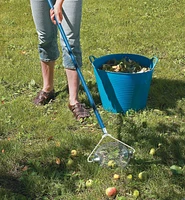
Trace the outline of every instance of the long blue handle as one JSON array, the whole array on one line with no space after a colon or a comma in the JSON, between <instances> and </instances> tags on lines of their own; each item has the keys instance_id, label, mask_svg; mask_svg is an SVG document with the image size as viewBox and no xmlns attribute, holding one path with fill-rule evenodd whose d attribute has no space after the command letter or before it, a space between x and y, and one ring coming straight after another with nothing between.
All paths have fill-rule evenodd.
<instances>
[{"instance_id":1,"label":"long blue handle","mask_svg":"<svg viewBox=\"0 0 185 200\"><path fill-rule=\"evenodd\" d=\"M59 23L58 22L56 18L55 18L58 28L61 34L68 51L69 54L75 67L82 84L86 93L90 103L93 109L99 124L104 134L106 134L107 133L105 129L105 126L101 117L96 107L95 103L89 90L86 83L79 66L77 62L70 46L65 33L61 24ZM54 8L51 1L52 0L48 0L49 5L52 10Z\"/></svg>"}]
</instances>

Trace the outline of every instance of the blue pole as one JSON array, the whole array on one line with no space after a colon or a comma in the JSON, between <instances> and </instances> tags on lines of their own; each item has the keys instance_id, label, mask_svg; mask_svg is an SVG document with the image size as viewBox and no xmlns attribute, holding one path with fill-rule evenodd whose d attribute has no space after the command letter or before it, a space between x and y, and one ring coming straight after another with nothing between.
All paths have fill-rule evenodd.
<instances>
[{"instance_id":1,"label":"blue pole","mask_svg":"<svg viewBox=\"0 0 185 200\"><path fill-rule=\"evenodd\" d=\"M58 23L57 19L55 19L59 30L61 34L68 51L69 54L75 67L82 84L89 100L90 104L94 111L95 115L102 130L104 134L108 134L107 133L105 126L101 117L97 109L94 101L90 92L83 76L79 66L77 62L70 46L65 33L61 24L59 23ZM51 0L48 0L49 5L52 10L54 8L52 4Z\"/></svg>"}]
</instances>

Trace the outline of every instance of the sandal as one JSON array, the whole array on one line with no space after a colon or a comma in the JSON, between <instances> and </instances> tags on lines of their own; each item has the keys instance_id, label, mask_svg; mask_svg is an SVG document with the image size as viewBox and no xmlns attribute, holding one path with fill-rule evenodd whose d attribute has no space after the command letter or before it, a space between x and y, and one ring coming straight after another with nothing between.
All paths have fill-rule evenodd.
<instances>
[{"instance_id":1,"label":"sandal","mask_svg":"<svg viewBox=\"0 0 185 200\"><path fill-rule=\"evenodd\" d=\"M71 105L69 104L68 106L69 108L72 112L77 120L78 120L90 117L90 113L88 109L85 108L85 104L79 103L74 104L76 105Z\"/></svg>"},{"instance_id":2,"label":"sandal","mask_svg":"<svg viewBox=\"0 0 185 200\"><path fill-rule=\"evenodd\" d=\"M49 92L45 92L41 90L36 97L33 102L34 102L35 105L44 105L50 102L50 101L55 99L55 93L54 88L53 90Z\"/></svg>"}]
</instances>

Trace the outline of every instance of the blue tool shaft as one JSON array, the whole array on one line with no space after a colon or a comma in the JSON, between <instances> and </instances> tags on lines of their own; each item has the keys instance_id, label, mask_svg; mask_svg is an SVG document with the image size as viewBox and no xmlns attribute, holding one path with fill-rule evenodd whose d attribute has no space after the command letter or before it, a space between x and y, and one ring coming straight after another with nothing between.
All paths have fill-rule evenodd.
<instances>
[{"instance_id":1,"label":"blue tool shaft","mask_svg":"<svg viewBox=\"0 0 185 200\"><path fill-rule=\"evenodd\" d=\"M83 76L80 68L73 53L68 41L68 40L61 24L59 23L58 22L56 18L55 18L57 25L62 37L67 49L70 56L75 67L78 74L80 80L89 100L91 107L92 107L99 124L104 134L108 134L107 133L105 126L101 117L97 109L94 101L92 96L90 92ZM51 9L53 9L54 8L52 4L51 0L48 0L48 3Z\"/></svg>"}]
</instances>

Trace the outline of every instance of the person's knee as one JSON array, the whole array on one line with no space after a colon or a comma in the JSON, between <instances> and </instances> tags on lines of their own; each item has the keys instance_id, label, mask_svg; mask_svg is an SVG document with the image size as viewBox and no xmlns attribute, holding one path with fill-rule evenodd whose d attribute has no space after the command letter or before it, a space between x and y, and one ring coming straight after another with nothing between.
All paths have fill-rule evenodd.
<instances>
[{"instance_id":1,"label":"person's knee","mask_svg":"<svg viewBox=\"0 0 185 200\"><path fill-rule=\"evenodd\" d=\"M52 61L56 60L59 56L59 51L57 41L49 40L47 40L47 41L39 43L38 47L40 58L41 60L46 62L51 61Z\"/></svg>"}]
</instances>

